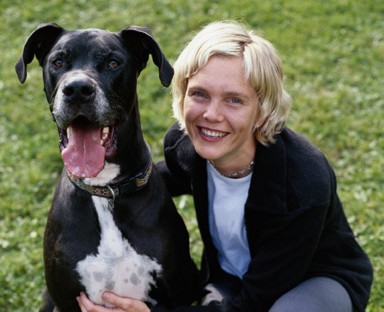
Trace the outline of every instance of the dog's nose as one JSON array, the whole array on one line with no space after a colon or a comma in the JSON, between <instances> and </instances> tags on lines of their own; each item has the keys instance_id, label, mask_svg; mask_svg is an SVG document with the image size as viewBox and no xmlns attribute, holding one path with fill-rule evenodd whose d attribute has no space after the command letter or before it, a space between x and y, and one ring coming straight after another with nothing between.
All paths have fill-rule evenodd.
<instances>
[{"instance_id":1,"label":"dog's nose","mask_svg":"<svg viewBox=\"0 0 384 312\"><path fill-rule=\"evenodd\" d=\"M62 91L67 101L74 104L89 103L95 99L96 89L90 80L78 79L68 83L63 89Z\"/></svg>"}]
</instances>

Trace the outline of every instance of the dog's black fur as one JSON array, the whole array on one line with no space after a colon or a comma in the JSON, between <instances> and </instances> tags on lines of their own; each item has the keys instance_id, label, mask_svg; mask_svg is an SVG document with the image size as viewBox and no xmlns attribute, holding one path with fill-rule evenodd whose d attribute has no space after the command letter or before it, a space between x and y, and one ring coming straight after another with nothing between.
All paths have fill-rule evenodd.
<instances>
[{"instance_id":1,"label":"dog's black fur","mask_svg":"<svg viewBox=\"0 0 384 312\"><path fill-rule=\"evenodd\" d=\"M59 179L46 226L44 244L45 275L49 295L59 312L80 311L75 298L82 291L88 291L82 282L83 276L79 273L78 264L87 257L101 254L100 247L103 231L110 231L110 224L100 219L100 213L96 212L96 205L107 215L111 215L114 224L118 229L126 248L138 258L153 261L160 265L160 269L147 271L152 281L146 281L144 275L135 280L133 284L147 283L149 289L141 299L148 302L159 302L169 307L192 302L197 296L198 272L189 254L188 233L155 167L152 171L148 170L151 157L141 131L136 88L137 78L146 65L150 54L158 67L160 80L165 87L169 85L173 75L173 70L150 32L147 28L134 26L124 29L117 33L94 29L68 31L55 24L40 25L28 38L21 56L15 68L21 83L25 82L27 74L26 67L36 57L43 69L44 91L60 136L60 149L64 150L68 144L67 131L69 127L93 127L110 129L109 138L104 142L106 167L96 176L78 176L64 169ZM105 187L123 184L139 174L147 183L113 199L100 197L95 201L97 197L86 190L88 184ZM113 287L116 280L105 281L105 289L117 290ZM108 261L108 268L112 267L115 260L113 254ZM51 311L49 298L43 311ZM135 269L136 275L131 278L141 274L143 268ZM84 187L80 187L74 181L80 181ZM93 275L100 273L91 268ZM107 202L113 206L106 209ZM129 263L123 267L129 270ZM108 241L107 247L114 244Z\"/></svg>"}]
</instances>

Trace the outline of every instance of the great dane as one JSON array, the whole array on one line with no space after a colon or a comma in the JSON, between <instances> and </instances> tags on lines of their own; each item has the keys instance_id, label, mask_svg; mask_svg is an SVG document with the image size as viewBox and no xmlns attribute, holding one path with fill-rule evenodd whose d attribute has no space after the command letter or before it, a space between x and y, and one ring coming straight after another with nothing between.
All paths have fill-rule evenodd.
<instances>
[{"instance_id":1,"label":"great dane","mask_svg":"<svg viewBox=\"0 0 384 312\"><path fill-rule=\"evenodd\" d=\"M100 295L108 289L120 295L141 299L149 304L161 303L169 307L192 302L197 295L198 271L189 254L189 240L186 228L160 176L152 162L151 156L141 130L137 94L137 78L146 65L150 54L159 69L159 77L164 87L169 85L173 75L173 70L150 31L146 27L132 26L115 33L98 29L66 30L56 24L45 24L39 26L26 40L22 55L16 65L16 71L21 84L27 78L27 65L36 57L43 70L44 91L60 137L60 149L64 167L56 188L45 231L44 246L45 275L49 297L41 311L52 311L52 301L57 311L66 312L80 311L76 299L81 291L85 291L93 302L107 306Z\"/></svg>"}]
</instances>

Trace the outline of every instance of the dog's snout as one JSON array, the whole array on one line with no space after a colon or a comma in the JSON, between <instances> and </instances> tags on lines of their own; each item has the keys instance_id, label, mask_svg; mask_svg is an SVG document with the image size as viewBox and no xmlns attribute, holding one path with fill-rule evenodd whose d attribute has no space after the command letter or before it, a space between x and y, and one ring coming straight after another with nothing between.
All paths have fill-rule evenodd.
<instances>
[{"instance_id":1,"label":"dog's snout","mask_svg":"<svg viewBox=\"0 0 384 312\"><path fill-rule=\"evenodd\" d=\"M92 81L87 80L83 79L79 79L72 81L66 85L64 87L62 91L67 101L71 103L87 103L91 102L95 99L96 89Z\"/></svg>"}]
</instances>

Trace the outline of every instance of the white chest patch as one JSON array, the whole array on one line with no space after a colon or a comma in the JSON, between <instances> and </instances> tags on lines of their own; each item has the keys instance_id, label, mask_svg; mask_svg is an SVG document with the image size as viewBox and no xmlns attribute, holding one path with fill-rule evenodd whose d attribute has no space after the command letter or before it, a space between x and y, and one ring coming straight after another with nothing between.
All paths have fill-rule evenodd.
<instances>
[{"instance_id":1,"label":"white chest patch","mask_svg":"<svg viewBox=\"0 0 384 312\"><path fill-rule=\"evenodd\" d=\"M76 269L81 278L81 282L85 287L90 299L95 303L110 307L112 307L103 301L101 296L104 291L108 290L122 296L130 297L151 302L156 303L153 299L149 298L148 293L152 285L154 286L155 282L151 273L160 275L162 270L161 266L153 259L145 255L139 255L122 235L120 231L114 223L112 214L108 208L108 200L104 198L93 196L92 198L98 215L101 229L101 238L99 247L96 255L89 255L78 263Z\"/></svg>"}]
</instances>

